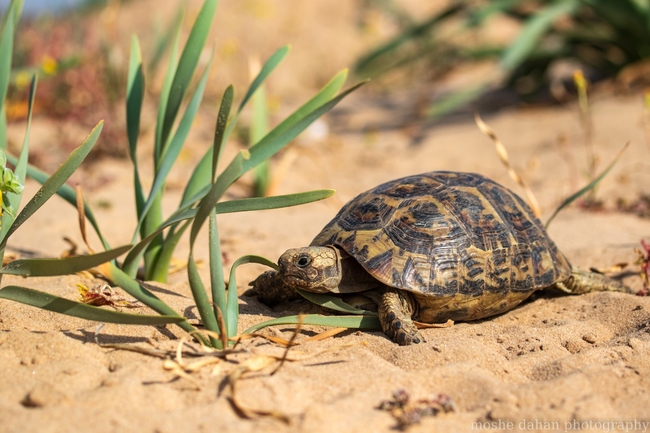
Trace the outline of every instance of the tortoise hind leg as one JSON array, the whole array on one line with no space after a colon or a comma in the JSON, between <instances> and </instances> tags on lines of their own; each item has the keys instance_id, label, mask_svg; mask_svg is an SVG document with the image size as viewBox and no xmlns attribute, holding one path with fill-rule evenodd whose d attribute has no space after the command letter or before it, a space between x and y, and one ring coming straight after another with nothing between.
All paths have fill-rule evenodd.
<instances>
[{"instance_id":1,"label":"tortoise hind leg","mask_svg":"<svg viewBox=\"0 0 650 433\"><path fill-rule=\"evenodd\" d=\"M583 270L578 268L573 268L571 276L565 281L556 283L555 287L569 294L583 294L598 291L614 291L634 294L635 292L629 287L602 274Z\"/></svg>"},{"instance_id":2,"label":"tortoise hind leg","mask_svg":"<svg viewBox=\"0 0 650 433\"><path fill-rule=\"evenodd\" d=\"M383 331L395 342L401 345L405 345L416 344L424 341L424 339L411 319L416 308L415 302L410 294L404 291L392 289L387 289L382 296L378 309L379 317Z\"/></svg>"}]
</instances>

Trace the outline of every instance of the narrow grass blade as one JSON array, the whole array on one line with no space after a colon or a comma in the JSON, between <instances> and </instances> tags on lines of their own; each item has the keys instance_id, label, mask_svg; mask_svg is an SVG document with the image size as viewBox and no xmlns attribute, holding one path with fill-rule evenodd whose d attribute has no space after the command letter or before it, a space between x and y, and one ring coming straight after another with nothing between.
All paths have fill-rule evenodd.
<instances>
[{"instance_id":1,"label":"narrow grass blade","mask_svg":"<svg viewBox=\"0 0 650 433\"><path fill-rule=\"evenodd\" d=\"M354 86L297 120L287 127L280 125L268 134L250 150L250 158L244 162L244 173L262 162L270 158L305 129L318 118L330 110L344 98L366 82L362 82ZM285 122L293 118L290 116Z\"/></svg>"},{"instance_id":2,"label":"narrow grass blade","mask_svg":"<svg viewBox=\"0 0 650 433\"><path fill-rule=\"evenodd\" d=\"M212 166L214 159L214 148L212 145L206 152L195 168L186 186L180 203L176 212L183 211L205 196L213 182L211 182L212 176ZM220 155L216 155L218 160Z\"/></svg>"},{"instance_id":3,"label":"narrow grass blade","mask_svg":"<svg viewBox=\"0 0 650 433\"><path fill-rule=\"evenodd\" d=\"M217 203L216 208L217 213L228 213L274 209L295 206L321 200L332 196L336 190L326 189L323 190L319 190L300 193L267 197L258 197L232 200Z\"/></svg>"},{"instance_id":4,"label":"narrow grass blade","mask_svg":"<svg viewBox=\"0 0 650 433\"><path fill-rule=\"evenodd\" d=\"M16 218L9 230L2 239L0 245L4 247L9 236L40 208L51 196L55 194L70 176L75 171L91 150L98 138L104 122L102 120L91 132L80 146L72 152L66 160L52 176L47 180L36 194L26 205Z\"/></svg>"},{"instance_id":5,"label":"narrow grass blade","mask_svg":"<svg viewBox=\"0 0 650 433\"><path fill-rule=\"evenodd\" d=\"M132 241L135 241L146 216L154 201L164 186L166 179L174 164L184 144L201 102L203 98L209 71L209 63L203 74L195 92L190 101L175 133L168 146L162 155L156 171L156 175L147 199L139 213L139 220Z\"/></svg>"},{"instance_id":6,"label":"narrow grass blade","mask_svg":"<svg viewBox=\"0 0 650 433\"><path fill-rule=\"evenodd\" d=\"M225 319L230 316L238 316L238 309L237 298L234 303L229 303L226 299L226 294L222 255L216 216L216 213L213 207L208 220L209 228L208 237L209 251L210 283L211 287L212 301L214 305L214 313L218 317L220 312L222 321L218 321L219 329L219 333L223 336L236 332L238 322L234 321L234 332L232 324Z\"/></svg>"},{"instance_id":7,"label":"narrow grass blade","mask_svg":"<svg viewBox=\"0 0 650 433\"><path fill-rule=\"evenodd\" d=\"M473 85L468 85L467 88L457 91L443 97L432 104L428 110L428 116L432 118L436 118L453 112L477 99L487 91L493 83L490 79Z\"/></svg>"},{"instance_id":8,"label":"narrow grass blade","mask_svg":"<svg viewBox=\"0 0 650 433\"><path fill-rule=\"evenodd\" d=\"M24 0L11 0L8 8L6 9L7 11L5 14L5 22L8 20L13 20L14 29L16 29L22 13Z\"/></svg>"},{"instance_id":9,"label":"narrow grass blade","mask_svg":"<svg viewBox=\"0 0 650 433\"><path fill-rule=\"evenodd\" d=\"M230 185L244 173L243 167L249 156L248 151L241 150L231 163L218 177L216 182L202 200L199 206L194 220L192 226L190 234L190 244L193 245L200 229L219 199Z\"/></svg>"},{"instance_id":10,"label":"narrow grass blade","mask_svg":"<svg viewBox=\"0 0 650 433\"><path fill-rule=\"evenodd\" d=\"M168 227L185 220L194 218L196 214L196 210L194 209L188 211L182 212L168 219L154 231L135 245L129 252L123 263L122 268L124 272L131 276L134 276L137 270L137 266L148 245Z\"/></svg>"},{"instance_id":11,"label":"narrow grass blade","mask_svg":"<svg viewBox=\"0 0 650 433\"><path fill-rule=\"evenodd\" d=\"M112 263L109 262L101 265L101 272L113 282L139 301L161 315L166 316L182 317L154 294L137 281L125 273ZM198 338L196 329L188 322L184 320L176 324L185 331Z\"/></svg>"},{"instance_id":12,"label":"narrow grass blade","mask_svg":"<svg viewBox=\"0 0 650 433\"><path fill-rule=\"evenodd\" d=\"M290 138L275 151L280 149L303 130L317 118L329 110L348 94L366 82L360 83L338 97L335 101L331 99L341 88L347 78L348 70L343 70L337 74L311 99L271 131L259 144L266 142L262 147L268 146L268 141L274 137ZM213 158L212 148L211 147L197 166L185 190L179 208L180 212L186 210L188 206L205 197L210 188L209 174L210 162ZM236 118L231 120L226 130L224 140L228 138L229 130L236 123ZM297 123L304 120L309 115L313 116L303 125L299 125L299 129L295 128ZM321 110L318 114L314 115L317 110ZM329 106L323 109L330 102Z\"/></svg>"},{"instance_id":13,"label":"narrow grass blade","mask_svg":"<svg viewBox=\"0 0 650 433\"><path fill-rule=\"evenodd\" d=\"M300 205L324 199L333 195L335 191L326 189L286 195L258 198L249 198L219 202L215 205L215 209L218 214L262 210L267 210ZM130 251L123 263L123 268L128 275L134 275L130 273L136 269L131 266L137 263L141 257L147 245L159 234L167 228L180 222L194 218L197 214L197 209L191 209L180 212L177 212L158 227L158 229L136 244Z\"/></svg>"},{"instance_id":14,"label":"narrow grass blade","mask_svg":"<svg viewBox=\"0 0 650 433\"><path fill-rule=\"evenodd\" d=\"M521 1L519 0L494 0L480 7L476 10L470 11L468 19L468 26L477 27L483 24L489 18L493 15L501 13L504 14L509 12L507 11Z\"/></svg>"},{"instance_id":15,"label":"narrow grass blade","mask_svg":"<svg viewBox=\"0 0 650 433\"><path fill-rule=\"evenodd\" d=\"M254 146L262 137L268 133L268 115L266 94L264 85L261 85L253 95L252 100L252 109L253 113L249 137L250 141L249 146ZM258 165L254 170L254 196L261 197L267 195L268 186L270 181L270 174L269 159Z\"/></svg>"},{"instance_id":16,"label":"narrow grass blade","mask_svg":"<svg viewBox=\"0 0 650 433\"><path fill-rule=\"evenodd\" d=\"M161 143L166 143L184 96L189 85L202 52L213 20L218 1L216 0L206 0L198 14L178 63L167 102L162 128Z\"/></svg>"},{"instance_id":17,"label":"narrow grass blade","mask_svg":"<svg viewBox=\"0 0 650 433\"><path fill-rule=\"evenodd\" d=\"M201 280L193 255L191 251L188 260L188 276L193 298L202 321L205 328L214 332L219 333L219 327L217 321L216 315L212 307L212 303L208 297L205 287ZM218 340L213 340L214 345Z\"/></svg>"},{"instance_id":18,"label":"narrow grass blade","mask_svg":"<svg viewBox=\"0 0 650 433\"><path fill-rule=\"evenodd\" d=\"M270 320L257 324L245 330L242 334L250 334L269 326L297 324L300 323L304 325L312 325L349 328L356 329L362 329L381 330L381 325L378 317L366 315L348 316L327 316L310 314L312 315L288 316Z\"/></svg>"},{"instance_id":19,"label":"narrow grass blade","mask_svg":"<svg viewBox=\"0 0 650 433\"><path fill-rule=\"evenodd\" d=\"M163 83L161 90L157 112L156 131L154 143L154 165L156 166L164 147L163 134L163 128L168 101L172 85L178 64L178 52L180 33L184 11L182 8L180 13L173 29L173 42Z\"/></svg>"},{"instance_id":20,"label":"narrow grass blade","mask_svg":"<svg viewBox=\"0 0 650 433\"><path fill-rule=\"evenodd\" d=\"M85 202L85 208L84 210L86 217L93 227L96 233L101 241L103 246L106 250L110 249L110 246L103 236L93 213L89 206ZM63 184L56 193L66 201L76 207L77 198L75 189L66 184ZM51 177L48 174L31 165L28 164L27 169L27 176L33 179L42 185ZM17 166L17 158L7 153L7 160Z\"/></svg>"},{"instance_id":21,"label":"narrow grass blade","mask_svg":"<svg viewBox=\"0 0 650 433\"><path fill-rule=\"evenodd\" d=\"M229 308L228 314L225 318L227 324L228 336L231 337L235 335L237 331L238 323L239 306L238 305L238 295L236 277L236 271L239 266L245 264L253 263L265 265L274 268L276 267L275 263L263 257L254 255L245 255L236 260L231 267L228 285L228 295L227 304Z\"/></svg>"},{"instance_id":22,"label":"narrow grass blade","mask_svg":"<svg viewBox=\"0 0 650 433\"><path fill-rule=\"evenodd\" d=\"M128 73L126 96L126 121L127 135L129 146L129 153L132 163L137 166L137 145L140 129L140 118L145 88L142 60L141 52L138 38L134 35L131 42L131 50Z\"/></svg>"},{"instance_id":23,"label":"narrow grass blade","mask_svg":"<svg viewBox=\"0 0 650 433\"><path fill-rule=\"evenodd\" d=\"M275 134L281 134L287 131L299 121L309 114L321 107L333 98L341 89L347 79L348 73L348 69L344 69L339 72L313 97L294 112L282 122L274 128L272 132Z\"/></svg>"},{"instance_id":24,"label":"narrow grass blade","mask_svg":"<svg viewBox=\"0 0 650 433\"><path fill-rule=\"evenodd\" d=\"M5 105L3 102L0 106L0 149L7 149L7 133L6 135L7 127L7 122L5 110Z\"/></svg>"},{"instance_id":25,"label":"narrow grass blade","mask_svg":"<svg viewBox=\"0 0 650 433\"><path fill-rule=\"evenodd\" d=\"M145 86L141 52L138 38L134 35L132 38L127 84L126 101L126 125L129 148L129 155L133 165L134 177L134 188L136 203L137 214L141 216L144 200L144 194L140 180L137 156L137 145L140 129L140 120L144 96Z\"/></svg>"},{"instance_id":26,"label":"narrow grass blade","mask_svg":"<svg viewBox=\"0 0 650 433\"><path fill-rule=\"evenodd\" d=\"M35 307L45 310L80 318L99 322L136 325L150 325L179 324L187 321L185 318L177 315L171 316L155 316L123 313L116 311L101 308L76 302L49 294L24 287L16 286L6 286L0 290L0 298L11 300Z\"/></svg>"},{"instance_id":27,"label":"narrow grass blade","mask_svg":"<svg viewBox=\"0 0 650 433\"><path fill-rule=\"evenodd\" d=\"M259 73L249 87L237 110L238 114L241 112L248 101L270 74L286 56L290 49L290 45L285 45L272 54L270 58L265 63Z\"/></svg>"},{"instance_id":28,"label":"narrow grass blade","mask_svg":"<svg viewBox=\"0 0 650 433\"><path fill-rule=\"evenodd\" d=\"M14 169L14 173L19 183L23 185L25 184L28 161L29 149L29 144L32 116L35 98L35 94L37 85L37 75L35 74L32 78L30 85L30 89L28 105L28 113L24 138L22 148ZM9 212L3 212L0 225L0 238L2 238L12 225L14 218ZM16 194L12 193L6 195L12 209L16 211L19 209L23 193Z\"/></svg>"},{"instance_id":29,"label":"narrow grass blade","mask_svg":"<svg viewBox=\"0 0 650 433\"><path fill-rule=\"evenodd\" d=\"M358 60L354 68L356 75L365 78L376 74L376 66L382 58L395 55L396 50L404 44L429 35L431 29L442 22L464 10L466 6L461 2L456 2L451 5L440 12L435 14L425 21L421 23L414 25L404 31L394 38L383 44Z\"/></svg>"},{"instance_id":30,"label":"narrow grass blade","mask_svg":"<svg viewBox=\"0 0 650 433\"><path fill-rule=\"evenodd\" d=\"M19 275L27 277L54 276L72 274L98 266L106 262L117 258L131 249L132 245L126 245L112 250L90 255L47 259L40 258L36 259L23 259L15 260L9 263L0 270L0 273L4 274Z\"/></svg>"},{"instance_id":31,"label":"narrow grass blade","mask_svg":"<svg viewBox=\"0 0 650 433\"><path fill-rule=\"evenodd\" d=\"M234 90L232 85L229 85L225 91L221 101L220 107L217 119L217 123L215 129L215 133L213 143L212 166L212 184L216 180L216 176L220 155L225 144L224 139L230 113L234 97Z\"/></svg>"},{"instance_id":32,"label":"narrow grass blade","mask_svg":"<svg viewBox=\"0 0 650 433\"><path fill-rule=\"evenodd\" d=\"M627 142L618 154L606 169L599 175L595 178L587 185L569 197L561 203L559 207L555 210L551 216L547 221L545 225L547 230L551 222L561 210L592 189L607 175L618 161L624 152L626 151L630 144L630 142Z\"/></svg>"},{"instance_id":33,"label":"narrow grass blade","mask_svg":"<svg viewBox=\"0 0 650 433\"><path fill-rule=\"evenodd\" d=\"M166 279L168 274L170 264L176 247L185 231L190 225L191 221L188 220L179 226L174 226L167 235L153 270L153 274L157 281L160 281L159 277Z\"/></svg>"},{"instance_id":34,"label":"narrow grass blade","mask_svg":"<svg viewBox=\"0 0 650 433\"><path fill-rule=\"evenodd\" d=\"M22 9L22 0L12 0L7 10L0 35L0 148L5 149L7 145L6 124L6 114L4 106L11 74L11 70L13 51L14 34Z\"/></svg>"},{"instance_id":35,"label":"narrow grass blade","mask_svg":"<svg viewBox=\"0 0 650 433\"><path fill-rule=\"evenodd\" d=\"M364 310L358 309L345 302L339 297L323 294L309 292L298 289L295 290L303 297L313 303L325 308L343 313L355 315L362 315L377 316L377 313Z\"/></svg>"},{"instance_id":36,"label":"narrow grass blade","mask_svg":"<svg viewBox=\"0 0 650 433\"><path fill-rule=\"evenodd\" d=\"M12 1L8 10L7 11L0 36L0 102L4 105L6 97L10 78L13 52L13 46L15 27L15 21L13 17L17 12L18 2ZM1 133L6 134L4 130Z\"/></svg>"},{"instance_id":37,"label":"narrow grass blade","mask_svg":"<svg viewBox=\"0 0 650 433\"><path fill-rule=\"evenodd\" d=\"M233 129L236 124L240 114L251 97L270 74L286 56L290 50L290 46L287 45L282 47L275 52L265 63L258 74L249 87L236 112L233 119L228 125L225 131L225 136L224 141L227 141ZM224 149L221 146L220 152ZM221 153L217 156L220 157Z\"/></svg>"},{"instance_id":38,"label":"narrow grass blade","mask_svg":"<svg viewBox=\"0 0 650 433\"><path fill-rule=\"evenodd\" d=\"M576 11L581 4L581 0L568 0L552 3L548 6L540 10L531 18L527 21L516 39L508 48L504 53L500 61L501 67L507 71L512 71L516 68L538 48L539 40L551 27L556 20L565 15L571 14Z\"/></svg>"}]
</instances>

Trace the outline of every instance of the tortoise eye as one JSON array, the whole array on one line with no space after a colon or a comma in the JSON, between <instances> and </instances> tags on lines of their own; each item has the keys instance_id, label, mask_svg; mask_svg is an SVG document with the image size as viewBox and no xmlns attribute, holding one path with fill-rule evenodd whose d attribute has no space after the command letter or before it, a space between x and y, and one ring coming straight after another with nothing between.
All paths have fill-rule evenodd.
<instances>
[{"instance_id":1,"label":"tortoise eye","mask_svg":"<svg viewBox=\"0 0 650 433\"><path fill-rule=\"evenodd\" d=\"M311 262L311 257L306 255L303 255L299 257L296 263L297 266L301 268L307 267Z\"/></svg>"}]
</instances>

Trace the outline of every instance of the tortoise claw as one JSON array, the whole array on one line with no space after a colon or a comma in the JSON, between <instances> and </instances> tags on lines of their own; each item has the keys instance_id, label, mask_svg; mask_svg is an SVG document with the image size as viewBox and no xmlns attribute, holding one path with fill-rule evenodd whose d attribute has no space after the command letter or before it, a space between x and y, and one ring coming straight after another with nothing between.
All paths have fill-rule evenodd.
<instances>
[{"instance_id":1,"label":"tortoise claw","mask_svg":"<svg viewBox=\"0 0 650 433\"><path fill-rule=\"evenodd\" d=\"M394 313L390 313L388 319L390 319L391 314L393 319L383 331L396 343L403 346L405 345L418 344L425 341L422 335L411 320L403 321L395 317Z\"/></svg>"},{"instance_id":2,"label":"tortoise claw","mask_svg":"<svg viewBox=\"0 0 650 433\"><path fill-rule=\"evenodd\" d=\"M394 290L387 290L382 297L381 303L379 307L379 316L383 331L396 343L400 345L406 345L417 344L425 341L423 337L411 319L412 306L408 297L405 293Z\"/></svg>"}]
</instances>

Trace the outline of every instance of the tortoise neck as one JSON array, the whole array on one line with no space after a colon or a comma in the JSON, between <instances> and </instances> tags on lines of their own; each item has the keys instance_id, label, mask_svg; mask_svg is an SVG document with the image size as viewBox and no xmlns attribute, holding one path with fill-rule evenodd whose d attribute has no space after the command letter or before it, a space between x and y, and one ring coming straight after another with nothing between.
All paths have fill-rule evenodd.
<instances>
[{"instance_id":1,"label":"tortoise neck","mask_svg":"<svg viewBox=\"0 0 650 433\"><path fill-rule=\"evenodd\" d=\"M340 273L342 277L338 289L338 293L352 293L375 289L384 285L383 284L370 275L358 262L358 261L344 251L337 248L335 248L338 252Z\"/></svg>"}]
</instances>

